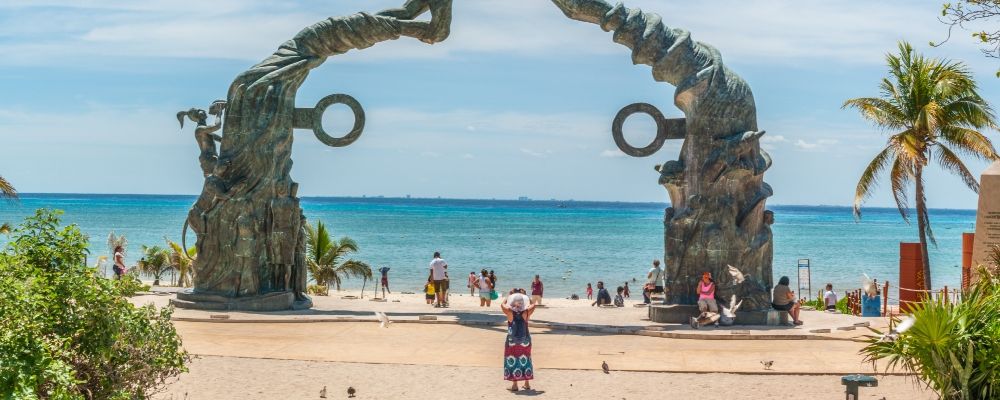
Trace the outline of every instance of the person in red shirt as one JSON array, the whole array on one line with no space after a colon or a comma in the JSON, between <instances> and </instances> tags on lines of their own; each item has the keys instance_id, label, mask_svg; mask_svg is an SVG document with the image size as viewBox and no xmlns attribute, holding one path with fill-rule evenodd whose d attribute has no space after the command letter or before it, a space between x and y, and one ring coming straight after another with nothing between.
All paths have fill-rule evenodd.
<instances>
[{"instance_id":1,"label":"person in red shirt","mask_svg":"<svg viewBox=\"0 0 1000 400\"><path fill-rule=\"evenodd\" d=\"M538 306L542 305L543 288L543 284L540 279L539 275L535 275L534 279L531 284L531 304Z\"/></svg>"}]
</instances>

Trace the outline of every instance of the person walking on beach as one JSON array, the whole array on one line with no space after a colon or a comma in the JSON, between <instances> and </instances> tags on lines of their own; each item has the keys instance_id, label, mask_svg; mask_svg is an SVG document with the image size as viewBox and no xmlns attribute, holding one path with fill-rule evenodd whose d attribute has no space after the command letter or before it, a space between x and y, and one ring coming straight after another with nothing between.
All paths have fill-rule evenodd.
<instances>
[{"instance_id":1,"label":"person walking on beach","mask_svg":"<svg viewBox=\"0 0 1000 400\"><path fill-rule=\"evenodd\" d=\"M504 351L504 379L513 383L509 390L515 392L519 390L518 381L524 381L523 390L531 390L529 381L533 379L534 370L531 356L532 342L528 327L530 319L535 309L535 305L531 305L526 295L512 291L506 301L501 303L501 308L507 319L508 327Z\"/></svg>"},{"instance_id":2,"label":"person walking on beach","mask_svg":"<svg viewBox=\"0 0 1000 400\"><path fill-rule=\"evenodd\" d=\"M119 245L115 247L113 256L114 262L113 271L114 269L115 279L119 280L125 275L127 271L127 267L125 265L125 258L124 251L123 247Z\"/></svg>"},{"instance_id":3,"label":"person walking on beach","mask_svg":"<svg viewBox=\"0 0 1000 400\"><path fill-rule=\"evenodd\" d=\"M474 296L475 294L477 277L474 271L471 271L468 278L467 286L470 290L470 296Z\"/></svg>"},{"instance_id":4,"label":"person walking on beach","mask_svg":"<svg viewBox=\"0 0 1000 400\"><path fill-rule=\"evenodd\" d=\"M488 307L491 305L492 297L492 293L494 286L491 281L488 274L487 270L483 269L480 276L477 280L476 284L479 288L480 304L481 307Z\"/></svg>"},{"instance_id":5,"label":"person walking on beach","mask_svg":"<svg viewBox=\"0 0 1000 400\"><path fill-rule=\"evenodd\" d=\"M429 279L428 280L423 289L425 296L426 304L430 305L434 303L435 297L434 285L433 280Z\"/></svg>"},{"instance_id":6,"label":"person walking on beach","mask_svg":"<svg viewBox=\"0 0 1000 400\"><path fill-rule=\"evenodd\" d=\"M779 279L779 283L773 288L772 303L773 309L781 311L787 311L793 320L792 325L802 325L803 323L799 318L799 312L800 310L798 302L794 301L795 297L794 292L789 289L789 279L787 276L783 276Z\"/></svg>"},{"instance_id":7,"label":"person walking on beach","mask_svg":"<svg viewBox=\"0 0 1000 400\"><path fill-rule=\"evenodd\" d=\"M441 258L440 252L434 252L432 261L430 263L430 274L429 278L433 281L436 298L435 308L440 308L445 306L444 291L445 293L445 283L447 267L447 262Z\"/></svg>"},{"instance_id":8,"label":"person walking on beach","mask_svg":"<svg viewBox=\"0 0 1000 400\"><path fill-rule=\"evenodd\" d=\"M543 285L540 280L540 276L536 274L531 284L531 303L536 306L542 306Z\"/></svg>"},{"instance_id":9,"label":"person walking on beach","mask_svg":"<svg viewBox=\"0 0 1000 400\"><path fill-rule=\"evenodd\" d=\"M624 282L624 290L623 295L624 293L624 298L630 298L630 292L628 284L628 282Z\"/></svg>"},{"instance_id":10,"label":"person walking on beach","mask_svg":"<svg viewBox=\"0 0 1000 400\"><path fill-rule=\"evenodd\" d=\"M653 260L653 266L647 274L647 281L643 288L644 304L651 304L651 294L663 293L663 272L660 266L660 260Z\"/></svg>"},{"instance_id":11,"label":"person walking on beach","mask_svg":"<svg viewBox=\"0 0 1000 400\"><path fill-rule=\"evenodd\" d=\"M586 295L588 300L592 300L593 298L593 288L591 283L587 283L586 291Z\"/></svg>"},{"instance_id":12,"label":"person walking on beach","mask_svg":"<svg viewBox=\"0 0 1000 400\"><path fill-rule=\"evenodd\" d=\"M392 290L389 290L389 286L388 273L391 267L387 267L383 266L385 267L380 268L379 271L381 275L381 280L380 280L382 288L383 294L384 299L387 291L390 295Z\"/></svg>"}]
</instances>

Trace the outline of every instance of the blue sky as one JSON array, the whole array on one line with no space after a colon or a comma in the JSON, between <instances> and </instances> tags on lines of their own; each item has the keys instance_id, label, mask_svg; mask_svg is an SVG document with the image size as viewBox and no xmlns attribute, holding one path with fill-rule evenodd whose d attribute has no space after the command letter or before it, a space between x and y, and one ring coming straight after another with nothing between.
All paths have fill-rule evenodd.
<instances>
[{"instance_id":1,"label":"blue sky","mask_svg":"<svg viewBox=\"0 0 1000 400\"><path fill-rule=\"evenodd\" d=\"M548 0L456 0L452 35L446 42L431 46L406 38L333 58L313 72L298 95L299 107L308 107L329 93L350 93L365 106L369 122L361 139L349 148L325 148L308 131L296 132L293 176L301 185L300 195L366 195L479 198L517 197L638 201L667 201L652 166L676 157L680 143L670 143L652 158L627 158L615 148L609 132L610 121L623 105L643 101L658 105L670 118L681 115L672 105L673 87L653 81L647 66L631 66L629 52L598 27L566 19ZM175 112L225 97L231 79L306 26L327 17L398 6L403 0L340 0L333 2L266 0L150 0L6 0L0 4L0 144L0 172L22 192L147 193L196 194L202 183L191 128L178 129ZM625 4L660 13L669 26L689 29L695 39L717 46L727 63L750 83L757 99L759 126L769 132L764 143L776 162L765 178L776 189L771 204L850 204L858 175L886 138L852 111L839 109L845 98L873 95L884 72L883 57L903 38L928 54L965 61L975 73L987 100L1000 102L1000 80L992 76L1000 63L984 57L964 31L939 49L926 44L944 38L947 28L938 22L940 1L691 1L635 0ZM974 209L977 197L955 178L934 170L929 177L931 207ZM637 116L626 124L627 135L637 143L652 137L652 123ZM335 109L325 115L327 131L345 132L351 123L347 110ZM868 203L880 207L892 204L886 189ZM974 172L986 166L970 160Z\"/></svg>"}]
</instances>

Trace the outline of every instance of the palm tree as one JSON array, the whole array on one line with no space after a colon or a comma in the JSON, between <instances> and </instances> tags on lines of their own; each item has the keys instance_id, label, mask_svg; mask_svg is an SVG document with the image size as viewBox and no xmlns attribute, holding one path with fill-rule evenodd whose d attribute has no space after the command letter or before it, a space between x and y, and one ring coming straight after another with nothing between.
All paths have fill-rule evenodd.
<instances>
[{"instance_id":1,"label":"palm tree","mask_svg":"<svg viewBox=\"0 0 1000 400\"><path fill-rule=\"evenodd\" d=\"M170 262L178 272L178 285L184 287L190 287L193 283L193 279L195 272L193 268L195 259L197 258L197 248L193 246L185 250L181 245L175 242L165 239L170 249Z\"/></svg>"},{"instance_id":2,"label":"palm tree","mask_svg":"<svg viewBox=\"0 0 1000 400\"><path fill-rule=\"evenodd\" d=\"M17 194L16 190L10 182L5 179L0 175L0 198L15 199L17 198Z\"/></svg>"},{"instance_id":3,"label":"palm tree","mask_svg":"<svg viewBox=\"0 0 1000 400\"><path fill-rule=\"evenodd\" d=\"M977 92L977 85L963 63L924 57L915 53L907 42L899 42L899 55L889 53L886 57L891 76L882 80L879 97L866 97L847 100L842 108L857 108L863 117L882 129L892 132L885 147L870 163L861 176L857 185L854 204L854 215L860 220L862 203L871 196L881 174L888 170L892 193L898 209L905 222L909 223L908 189L911 183L915 186L915 203L925 288L932 289L927 246L928 240L936 245L928 214L924 176L924 170L933 158L944 169L958 176L972 190L978 194L979 186L977 180L964 164L959 155L985 160L998 160L997 152L989 139L978 130L997 127L994 111Z\"/></svg>"},{"instance_id":4,"label":"palm tree","mask_svg":"<svg viewBox=\"0 0 1000 400\"><path fill-rule=\"evenodd\" d=\"M343 277L357 277L372 278L372 269L367 263L351 259L341 262L341 260L350 254L358 251L357 242L345 236L339 240L332 240L324 224L320 221L314 229L310 224L306 224L307 244L307 265L310 273L318 285L325 286L328 294L330 284L334 285L339 292Z\"/></svg>"},{"instance_id":5,"label":"palm tree","mask_svg":"<svg viewBox=\"0 0 1000 400\"><path fill-rule=\"evenodd\" d=\"M154 279L153 285L158 286L160 280L165 273L174 268L170 261L170 251L158 246L150 246L142 245L143 258L137 264L139 271L148 275L151 275Z\"/></svg>"}]
</instances>

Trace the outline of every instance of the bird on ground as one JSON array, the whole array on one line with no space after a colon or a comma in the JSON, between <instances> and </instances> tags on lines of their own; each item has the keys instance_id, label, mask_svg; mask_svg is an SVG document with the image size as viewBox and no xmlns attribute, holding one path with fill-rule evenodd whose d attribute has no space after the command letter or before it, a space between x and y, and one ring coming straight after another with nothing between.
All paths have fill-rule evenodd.
<instances>
[{"instance_id":1,"label":"bird on ground","mask_svg":"<svg viewBox=\"0 0 1000 400\"><path fill-rule=\"evenodd\" d=\"M376 319L380 322L380 327L385 328L387 328L389 323L392 323L384 312L376 311L375 314Z\"/></svg>"},{"instance_id":2,"label":"bird on ground","mask_svg":"<svg viewBox=\"0 0 1000 400\"><path fill-rule=\"evenodd\" d=\"M606 361L603 361L602 364L602 369L605 374L609 374L610 373L610 369Z\"/></svg>"},{"instance_id":3,"label":"bird on ground","mask_svg":"<svg viewBox=\"0 0 1000 400\"><path fill-rule=\"evenodd\" d=\"M353 387L349 387L347 390L348 396L350 398L354 398L355 396L356 391Z\"/></svg>"},{"instance_id":4,"label":"bird on ground","mask_svg":"<svg viewBox=\"0 0 1000 400\"><path fill-rule=\"evenodd\" d=\"M764 367L765 370L771 370L771 369L773 365L774 361L761 361L761 363Z\"/></svg>"},{"instance_id":5,"label":"bird on ground","mask_svg":"<svg viewBox=\"0 0 1000 400\"><path fill-rule=\"evenodd\" d=\"M320 398L324 398L328 397L326 395L327 389L325 385L321 391L320 391L319 396Z\"/></svg>"}]
</instances>

